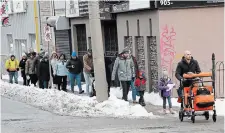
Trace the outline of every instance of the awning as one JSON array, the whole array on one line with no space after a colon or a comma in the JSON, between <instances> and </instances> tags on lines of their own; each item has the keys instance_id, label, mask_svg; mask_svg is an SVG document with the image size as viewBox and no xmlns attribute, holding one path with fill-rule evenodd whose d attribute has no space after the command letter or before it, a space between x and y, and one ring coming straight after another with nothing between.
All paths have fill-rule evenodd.
<instances>
[{"instance_id":1,"label":"awning","mask_svg":"<svg viewBox=\"0 0 225 133\"><path fill-rule=\"evenodd\" d=\"M64 16L52 16L47 19L47 24L52 27L55 27L57 31L58 30L66 30L70 29L69 24L69 19Z\"/></svg>"}]
</instances>

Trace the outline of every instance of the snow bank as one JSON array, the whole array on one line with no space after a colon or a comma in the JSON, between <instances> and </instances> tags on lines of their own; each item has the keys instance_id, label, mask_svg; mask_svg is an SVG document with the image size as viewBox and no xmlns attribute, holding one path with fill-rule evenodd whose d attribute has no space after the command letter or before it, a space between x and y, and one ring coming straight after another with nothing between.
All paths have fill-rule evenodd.
<instances>
[{"instance_id":1,"label":"snow bank","mask_svg":"<svg viewBox=\"0 0 225 133\"><path fill-rule=\"evenodd\" d=\"M158 106L162 106L163 104L163 100L159 94L160 93L150 93L146 92L144 96L145 100L146 103L150 103L150 104ZM216 107L217 115L222 116L224 116L225 114L225 103L224 99L216 99ZM111 95L115 95L118 98L122 98L122 90L118 87L116 88L111 88ZM172 105L178 107L180 107L180 103L177 102L177 98L172 98L171 101L172 101ZM131 100L132 102L132 92L130 91L128 95L128 100ZM139 99L138 95L137 97L137 101Z\"/></svg>"},{"instance_id":2,"label":"snow bank","mask_svg":"<svg viewBox=\"0 0 225 133\"><path fill-rule=\"evenodd\" d=\"M101 103L97 102L95 97L91 98L87 96L80 96L65 92L54 89L47 89L43 90L38 88L19 85L14 84L10 84L1 80L0 81L1 96L7 97L16 100L29 104L33 106L38 107L44 110L52 112L57 114L64 115L81 116L86 117L90 116L94 117L105 116L113 117L128 118L138 118L142 117L146 118L157 118L152 113L148 113L142 106L138 105L129 105L129 103L119 99L112 95L108 100Z\"/></svg>"}]
</instances>

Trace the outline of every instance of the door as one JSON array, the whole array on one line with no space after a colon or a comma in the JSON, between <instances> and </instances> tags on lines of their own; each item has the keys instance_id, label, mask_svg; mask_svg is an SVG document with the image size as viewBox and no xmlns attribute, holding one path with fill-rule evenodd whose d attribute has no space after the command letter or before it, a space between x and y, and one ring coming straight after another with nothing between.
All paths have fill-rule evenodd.
<instances>
[{"instance_id":1,"label":"door","mask_svg":"<svg viewBox=\"0 0 225 133\"><path fill-rule=\"evenodd\" d=\"M69 31L67 30L55 30L55 36L56 42L55 46L56 48L56 52L60 54L65 54L67 59L70 58L70 42Z\"/></svg>"},{"instance_id":2,"label":"door","mask_svg":"<svg viewBox=\"0 0 225 133\"><path fill-rule=\"evenodd\" d=\"M78 57L82 62L83 64L83 57L87 51L87 43L86 32L86 28L85 24L78 24L80 25L76 25L77 38L78 52ZM86 81L84 79L83 73L82 72L82 80L81 78L82 82Z\"/></svg>"}]
</instances>

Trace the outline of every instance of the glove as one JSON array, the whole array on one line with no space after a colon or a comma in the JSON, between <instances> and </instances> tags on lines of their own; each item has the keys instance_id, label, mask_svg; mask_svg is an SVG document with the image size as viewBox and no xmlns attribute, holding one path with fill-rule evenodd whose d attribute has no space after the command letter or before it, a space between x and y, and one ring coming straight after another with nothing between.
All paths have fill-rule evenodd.
<instances>
[{"instance_id":1,"label":"glove","mask_svg":"<svg viewBox=\"0 0 225 133\"><path fill-rule=\"evenodd\" d=\"M8 72L10 72L8 68L7 71Z\"/></svg>"},{"instance_id":2,"label":"glove","mask_svg":"<svg viewBox=\"0 0 225 133\"><path fill-rule=\"evenodd\" d=\"M19 68L17 68L17 71L19 71Z\"/></svg>"},{"instance_id":3,"label":"glove","mask_svg":"<svg viewBox=\"0 0 225 133\"><path fill-rule=\"evenodd\" d=\"M28 81L30 78L30 76L28 75L26 77Z\"/></svg>"}]
</instances>

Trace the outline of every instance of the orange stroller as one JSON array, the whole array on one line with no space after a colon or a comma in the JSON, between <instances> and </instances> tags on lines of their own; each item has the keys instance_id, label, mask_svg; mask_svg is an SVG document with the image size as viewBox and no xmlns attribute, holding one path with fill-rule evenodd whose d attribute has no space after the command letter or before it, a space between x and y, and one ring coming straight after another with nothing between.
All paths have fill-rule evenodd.
<instances>
[{"instance_id":1,"label":"orange stroller","mask_svg":"<svg viewBox=\"0 0 225 133\"><path fill-rule=\"evenodd\" d=\"M181 102L183 103L183 107L179 112L179 118L182 123L184 117L191 117L191 120L194 124L195 122L195 116L205 116L205 119L208 120L209 118L209 111L213 111L213 113L212 118L215 123L216 121L216 117L215 98L215 56L213 53L212 63L213 61L213 67L212 72L204 72L197 74L184 74L183 76L184 80L190 80L192 81L192 85L189 87L183 87L182 88L183 84L181 81L182 95ZM207 77L211 77L211 80L205 81L202 79ZM197 114L198 111L205 112L201 114Z\"/></svg>"}]
</instances>

